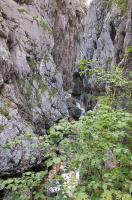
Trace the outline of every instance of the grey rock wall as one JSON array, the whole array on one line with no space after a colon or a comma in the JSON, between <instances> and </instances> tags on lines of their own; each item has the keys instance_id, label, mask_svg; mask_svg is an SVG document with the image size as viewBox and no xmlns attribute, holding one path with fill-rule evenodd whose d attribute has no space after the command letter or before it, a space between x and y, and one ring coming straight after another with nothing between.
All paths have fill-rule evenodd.
<instances>
[{"instance_id":1,"label":"grey rock wall","mask_svg":"<svg viewBox=\"0 0 132 200\"><path fill-rule=\"evenodd\" d=\"M77 63L82 59L94 60L95 62L90 66L93 68L97 67L102 67L106 69L110 69L112 65L116 65L123 66L127 67L129 71L132 70L132 58L131 54L127 60L124 56L126 51L128 47L132 45L132 1L130 0L127 1L127 8L123 14L122 10L117 6L109 6L108 1L100 0L93 0L89 2L87 9L87 13L82 22L84 26L84 30L81 34L81 39L78 45L77 55L76 62ZM90 109L90 98L91 90L93 94L98 96L105 88L100 88L94 83L94 79L89 79L89 77L84 77L84 84L85 92L84 97L88 100L85 104L86 109ZM75 69L76 71L76 66Z\"/></svg>"},{"instance_id":2,"label":"grey rock wall","mask_svg":"<svg viewBox=\"0 0 132 200\"><path fill-rule=\"evenodd\" d=\"M0 176L10 175L16 172L20 173L25 170L29 169L42 163L45 158L45 154L44 150L37 148L30 148L30 144L39 143L39 139L38 135L42 136L46 134L49 127L58 120L67 116L71 113L71 115L78 119L82 112L86 109L92 108L92 103L90 99L90 94L98 92L91 83L87 77L83 79L73 73L76 69L76 64L81 59L92 59L97 61L97 65L108 68L114 63L121 65L125 63L129 71L131 67L131 57L127 61L123 56L127 47L131 45L132 27L131 9L132 5L131 0L128 0L128 10L123 15L118 7L109 7L104 0L87 0L85 1L75 0L2 0L0 3ZM28 140L29 134L32 139ZM69 92L72 98L69 98Z\"/></svg>"},{"instance_id":3,"label":"grey rock wall","mask_svg":"<svg viewBox=\"0 0 132 200\"><path fill-rule=\"evenodd\" d=\"M109 67L113 64L118 64L123 61L122 60L124 57L125 49L132 44L132 21L131 17L132 9L132 2L129 0L127 4L128 6L127 10L123 13L122 13L121 9L117 6L109 6L108 2L107 2L103 0L92 0L87 9L87 14L83 20L84 28L85 26L84 31L81 36L81 45L78 46L77 60L84 59L88 59L97 61L97 66Z\"/></svg>"},{"instance_id":4,"label":"grey rock wall","mask_svg":"<svg viewBox=\"0 0 132 200\"><path fill-rule=\"evenodd\" d=\"M68 116L68 111L63 86L69 84L71 86L71 70L75 57L76 41L77 43L76 35L81 25L78 18L84 14L83 10L84 6L79 1L43 0L16 0L2 0L0 3L0 176L9 175L16 172L20 173L23 171L41 163L44 159L44 153L40 149L30 148L30 143L38 143L38 135L45 135L48 128L55 122L62 118ZM32 139L29 142L25 136L30 133ZM79 13L77 20L76 17L77 13ZM65 81L64 79L63 74L65 74Z\"/></svg>"},{"instance_id":5,"label":"grey rock wall","mask_svg":"<svg viewBox=\"0 0 132 200\"><path fill-rule=\"evenodd\" d=\"M86 0L82 1L78 0L66 0L68 1L62 0L57 0L57 9L55 13L54 35L55 42L53 50L53 56L58 67L59 68L63 70L64 87L65 91L71 89L72 81L72 70L75 63L76 56L77 46L80 40L80 34L83 30L82 18L85 16L86 12Z\"/></svg>"}]
</instances>

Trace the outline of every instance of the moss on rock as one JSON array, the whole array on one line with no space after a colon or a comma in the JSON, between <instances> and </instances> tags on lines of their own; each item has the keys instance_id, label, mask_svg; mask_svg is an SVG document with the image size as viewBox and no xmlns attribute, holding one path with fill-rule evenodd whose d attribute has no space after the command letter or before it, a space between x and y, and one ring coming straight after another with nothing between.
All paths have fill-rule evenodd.
<instances>
[{"instance_id":1,"label":"moss on rock","mask_svg":"<svg viewBox=\"0 0 132 200\"><path fill-rule=\"evenodd\" d=\"M4 128L4 126L0 125L0 133L3 132Z\"/></svg>"},{"instance_id":2,"label":"moss on rock","mask_svg":"<svg viewBox=\"0 0 132 200\"><path fill-rule=\"evenodd\" d=\"M52 88L49 90L49 94L51 98L52 97L56 96L57 92L58 92L56 88Z\"/></svg>"},{"instance_id":3,"label":"moss on rock","mask_svg":"<svg viewBox=\"0 0 132 200\"><path fill-rule=\"evenodd\" d=\"M5 107L1 107L0 110L0 114L4 116L9 120L11 119L10 115L8 111Z\"/></svg>"}]
</instances>

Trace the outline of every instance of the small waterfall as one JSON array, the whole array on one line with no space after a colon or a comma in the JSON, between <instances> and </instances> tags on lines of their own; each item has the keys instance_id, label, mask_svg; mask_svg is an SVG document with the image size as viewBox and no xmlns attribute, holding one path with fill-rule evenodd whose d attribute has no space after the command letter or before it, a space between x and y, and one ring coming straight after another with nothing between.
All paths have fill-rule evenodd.
<instances>
[{"instance_id":1,"label":"small waterfall","mask_svg":"<svg viewBox=\"0 0 132 200\"><path fill-rule=\"evenodd\" d=\"M76 102L76 106L81 110L81 116L84 115L85 111L85 107L81 105L81 103L80 102Z\"/></svg>"}]
</instances>

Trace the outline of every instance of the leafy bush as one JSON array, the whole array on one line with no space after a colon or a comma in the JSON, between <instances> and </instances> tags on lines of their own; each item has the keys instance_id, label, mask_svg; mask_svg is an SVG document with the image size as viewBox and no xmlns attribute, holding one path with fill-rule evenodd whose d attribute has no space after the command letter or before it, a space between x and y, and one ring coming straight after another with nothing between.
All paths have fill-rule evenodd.
<instances>
[{"instance_id":1,"label":"leafy bush","mask_svg":"<svg viewBox=\"0 0 132 200\"><path fill-rule=\"evenodd\" d=\"M131 185L132 173L131 169L132 161L132 154L131 150L132 138L131 131L132 133L132 114L124 106L124 109L121 108L121 103L122 93L131 92L131 88L132 82L126 77L123 69L118 67L113 67L110 71L106 71L102 69L95 68L94 70L90 69L86 70L85 64L90 63L84 60L81 64L81 74L87 73L92 75L96 75L96 84L104 82L108 87L104 96L99 98L96 106L93 111L87 112L85 116L80 119L79 122L74 122L70 123L66 121L52 128L52 130L56 136L60 137L66 133L70 136L70 135L74 135L74 139L66 139L62 141L62 145L70 160L70 155L74 153L76 158L69 162L69 167L73 169L79 168L81 176L80 184L77 188L75 194L75 200L81 193L83 199L89 199L94 200L99 199L118 200L118 199L122 200L126 199L128 200L132 199L131 192L132 194L132 183ZM65 127L68 127L66 132Z\"/></svg>"},{"instance_id":2,"label":"leafy bush","mask_svg":"<svg viewBox=\"0 0 132 200\"><path fill-rule=\"evenodd\" d=\"M62 142L63 147L69 158L71 153L75 153L76 158L69 163L70 167L75 170L76 168L80 168L80 172L81 176L80 184L76 191L76 196L83 194L87 194L91 200L98 199L107 199L114 200L118 199L122 200L126 198L130 200L131 198L132 189L131 180L132 176L131 171L132 158L131 147L132 138L130 134L132 130L132 114L129 113L122 110L115 109L110 106L111 102L111 98L107 97L102 97L99 101L96 109L87 113L86 116L82 117L79 122L75 122L69 126L69 135L76 135L76 140L66 140ZM57 135L60 136L60 134L65 133L65 125L69 123L65 121L62 127L61 125L61 133L58 124L58 131L56 130Z\"/></svg>"},{"instance_id":3,"label":"leafy bush","mask_svg":"<svg viewBox=\"0 0 132 200\"><path fill-rule=\"evenodd\" d=\"M10 191L11 191L12 196L10 197L14 200L27 200L32 198L33 196L33 199L44 199L43 189L41 185L44 180L45 175L46 177L47 171L41 171L36 173L32 172L27 172L23 173L22 177L16 178L10 178L6 180L1 180L0 183L0 189L6 189Z\"/></svg>"},{"instance_id":4,"label":"leafy bush","mask_svg":"<svg viewBox=\"0 0 132 200\"><path fill-rule=\"evenodd\" d=\"M44 138L40 135L40 146L47 149L47 161L45 162L48 168L55 164L67 159L68 164L68 168L73 170L80 169L80 184L77 186L72 198L68 197L65 193L63 190L60 199L88 200L132 200L132 173L131 169L132 163L132 151L131 153L132 145L132 115L128 109L121 107L121 103L122 93L129 92L130 94L132 82L125 76L123 69L114 66L109 72L102 69L90 69L87 71L83 65L88 63L84 60L81 64L81 74L88 74L96 76L96 84L99 84L103 82L108 86L105 95L99 98L97 104L93 111L89 111L77 122L70 122L66 119L61 120L59 123L50 128L49 135ZM12 178L1 182L2 189L3 188L11 190L16 197L17 200L21 200L21 191L25 191L29 189L32 193L34 199L43 199L44 191L43 189L45 172L40 172L40 174L29 172L20 178ZM128 99L128 103L130 103L129 98ZM31 199L30 195L29 199Z\"/></svg>"},{"instance_id":5,"label":"leafy bush","mask_svg":"<svg viewBox=\"0 0 132 200\"><path fill-rule=\"evenodd\" d=\"M132 131L132 114L118 110L115 110L107 104L103 102L98 103L98 108L93 111L87 113L87 115L81 119L78 125L79 129L78 133L80 138L79 141L73 144L73 148L77 153L77 157L76 162L80 168L82 176L82 182L80 188L82 187L85 188L86 193L90 195L91 198L97 198L101 196L104 190L114 190L129 194L131 192L131 180L132 176L130 175L132 156L130 146L132 139L129 133ZM107 153L109 150L111 153Z\"/></svg>"}]
</instances>

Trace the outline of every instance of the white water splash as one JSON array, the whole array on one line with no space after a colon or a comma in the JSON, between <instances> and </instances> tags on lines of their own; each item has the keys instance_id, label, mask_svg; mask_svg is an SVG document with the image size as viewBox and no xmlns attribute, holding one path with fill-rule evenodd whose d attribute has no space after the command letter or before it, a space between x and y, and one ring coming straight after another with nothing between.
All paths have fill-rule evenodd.
<instances>
[{"instance_id":1,"label":"white water splash","mask_svg":"<svg viewBox=\"0 0 132 200\"><path fill-rule=\"evenodd\" d=\"M89 7L90 3L94 0L86 0L86 6Z\"/></svg>"},{"instance_id":2,"label":"white water splash","mask_svg":"<svg viewBox=\"0 0 132 200\"><path fill-rule=\"evenodd\" d=\"M85 108L78 102L76 102L76 106L81 110L81 117L85 112Z\"/></svg>"}]
</instances>

